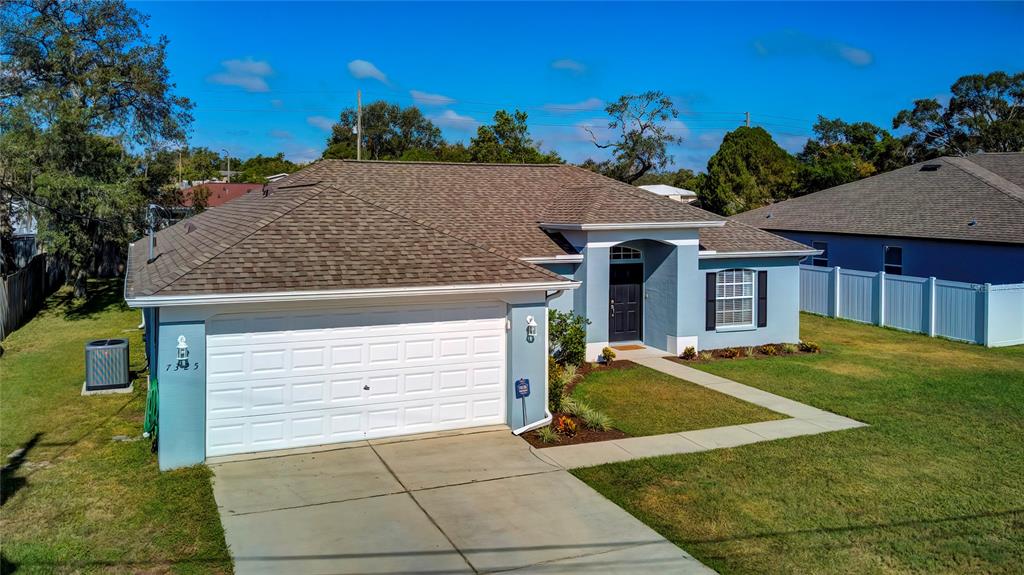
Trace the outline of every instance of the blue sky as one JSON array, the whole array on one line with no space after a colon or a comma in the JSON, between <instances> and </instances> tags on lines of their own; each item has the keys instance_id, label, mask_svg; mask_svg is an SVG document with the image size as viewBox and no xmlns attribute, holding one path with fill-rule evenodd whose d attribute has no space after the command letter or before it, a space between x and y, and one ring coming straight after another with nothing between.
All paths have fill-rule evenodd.
<instances>
[{"instance_id":1,"label":"blue sky","mask_svg":"<svg viewBox=\"0 0 1024 575\"><path fill-rule=\"evenodd\" d=\"M791 152L802 147L817 114L890 126L891 118L917 98L944 97L953 81L963 74L994 71L1020 72L1024 63L1024 4L890 3L755 3L553 4L387 3L363 4L239 2L227 3L140 2L131 4L151 17L149 32L169 37L168 64L178 92L196 102L191 144L226 150L239 157L280 152L306 162L322 153L331 120L363 90L364 102L383 99L407 105L418 103L450 139L468 141L479 123L488 121L497 108L526 110L533 136L571 161L601 156L581 126L605 126L604 104L623 94L660 89L676 101L681 113L671 130L685 141L671 150L677 166L702 170L725 132L742 123L745 110Z\"/></svg>"}]
</instances>

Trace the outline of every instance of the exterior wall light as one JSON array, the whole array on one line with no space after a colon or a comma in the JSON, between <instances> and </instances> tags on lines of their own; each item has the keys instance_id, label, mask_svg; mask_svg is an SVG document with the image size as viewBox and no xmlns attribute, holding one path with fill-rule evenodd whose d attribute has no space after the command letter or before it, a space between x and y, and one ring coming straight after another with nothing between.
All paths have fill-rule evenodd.
<instances>
[{"instance_id":1,"label":"exterior wall light","mask_svg":"<svg viewBox=\"0 0 1024 575\"><path fill-rule=\"evenodd\" d=\"M532 315L526 317L527 335L527 341L532 343L536 337L538 324Z\"/></svg>"},{"instance_id":2,"label":"exterior wall light","mask_svg":"<svg viewBox=\"0 0 1024 575\"><path fill-rule=\"evenodd\" d=\"M189 356L188 346L184 335L179 335L177 339L177 365L181 368L187 368L189 364L188 360Z\"/></svg>"}]
</instances>

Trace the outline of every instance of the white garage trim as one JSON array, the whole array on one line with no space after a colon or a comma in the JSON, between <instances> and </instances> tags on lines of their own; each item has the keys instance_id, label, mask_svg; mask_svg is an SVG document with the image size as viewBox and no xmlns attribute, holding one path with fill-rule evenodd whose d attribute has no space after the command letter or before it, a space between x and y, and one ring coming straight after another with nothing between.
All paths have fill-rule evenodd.
<instances>
[{"instance_id":1,"label":"white garage trim","mask_svg":"<svg viewBox=\"0 0 1024 575\"><path fill-rule=\"evenodd\" d=\"M206 456L214 456L506 423L506 304L496 302L419 305L218 315L207 320Z\"/></svg>"}]
</instances>

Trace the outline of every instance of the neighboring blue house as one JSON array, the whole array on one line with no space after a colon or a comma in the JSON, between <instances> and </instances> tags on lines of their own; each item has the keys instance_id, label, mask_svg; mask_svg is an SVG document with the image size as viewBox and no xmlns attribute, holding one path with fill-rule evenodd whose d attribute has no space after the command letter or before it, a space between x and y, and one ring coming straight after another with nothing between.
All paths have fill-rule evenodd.
<instances>
[{"instance_id":1,"label":"neighboring blue house","mask_svg":"<svg viewBox=\"0 0 1024 575\"><path fill-rule=\"evenodd\" d=\"M571 310L588 318L587 358L594 361L605 345L635 341L674 354L691 345L699 349L799 341L799 259L817 252L791 241L569 165L488 165L322 160L271 185L264 194L249 194L158 232L153 253L145 240L131 246L126 286L127 304L145 310L152 380L159 380L161 469L189 465L214 456L504 423L518 434L551 421L547 408L547 309ZM528 380L530 393L525 399L517 397Z\"/></svg>"},{"instance_id":2,"label":"neighboring blue house","mask_svg":"<svg viewBox=\"0 0 1024 575\"><path fill-rule=\"evenodd\" d=\"M975 283L1007 284L1024 283L1024 153L994 153L960 157L942 157L736 215L733 220L773 232L823 251L820 255L809 258L805 263L817 265Z\"/></svg>"}]
</instances>

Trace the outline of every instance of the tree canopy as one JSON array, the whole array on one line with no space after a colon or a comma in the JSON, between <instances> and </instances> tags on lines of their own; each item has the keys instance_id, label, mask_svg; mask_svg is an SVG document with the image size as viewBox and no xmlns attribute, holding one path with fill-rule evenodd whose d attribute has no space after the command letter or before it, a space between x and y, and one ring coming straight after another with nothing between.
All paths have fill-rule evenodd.
<instances>
[{"instance_id":1,"label":"tree canopy","mask_svg":"<svg viewBox=\"0 0 1024 575\"><path fill-rule=\"evenodd\" d=\"M444 142L440 131L416 106L404 107L384 101L377 101L362 107L362 159L385 160L400 160L407 154L429 155L438 153ZM340 114L327 141L327 148L323 154L323 158L356 159L356 132L358 112L356 108L346 108Z\"/></svg>"},{"instance_id":2,"label":"tree canopy","mask_svg":"<svg viewBox=\"0 0 1024 575\"><path fill-rule=\"evenodd\" d=\"M671 100L660 91L649 91L636 95L624 95L606 107L605 111L609 116L608 129L617 134L617 140L601 142L593 130L586 128L597 148L611 150L612 158L608 161L592 163L592 167L608 176L627 183L633 183L651 170L663 170L672 163L672 156L667 152L668 145L682 143L682 138L672 133L668 122L678 117L678 112Z\"/></svg>"},{"instance_id":3,"label":"tree canopy","mask_svg":"<svg viewBox=\"0 0 1024 575\"><path fill-rule=\"evenodd\" d=\"M908 150L911 163L943 155L967 155L981 151L990 152L1024 151L1024 72L1011 75L1001 71L986 74L977 74L960 77L951 87L951 97L945 106L934 98L915 100L913 108L900 111L893 119L893 129L905 128L909 131L903 140Z\"/></svg>"},{"instance_id":4,"label":"tree canopy","mask_svg":"<svg viewBox=\"0 0 1024 575\"><path fill-rule=\"evenodd\" d=\"M763 206L771 202L788 198L797 190L797 166L795 158L778 145L767 131L759 127L740 127L726 134L719 149L709 160L707 174L697 192L701 207L723 215L730 215Z\"/></svg>"},{"instance_id":5,"label":"tree canopy","mask_svg":"<svg viewBox=\"0 0 1024 575\"><path fill-rule=\"evenodd\" d=\"M906 153L902 142L883 129L868 122L847 123L839 118L830 119L820 115L813 127L814 137L808 140L798 158L800 162L800 193L810 193L901 167L906 164Z\"/></svg>"},{"instance_id":6,"label":"tree canopy","mask_svg":"<svg viewBox=\"0 0 1024 575\"><path fill-rule=\"evenodd\" d=\"M556 152L545 153L539 150L539 145L530 137L527 125L528 115L524 112L517 110L512 113L499 109L494 115L493 124L480 126L475 137L471 139L468 152L472 162L487 163L516 163L520 164L561 163L561 159Z\"/></svg>"},{"instance_id":7,"label":"tree canopy","mask_svg":"<svg viewBox=\"0 0 1024 575\"><path fill-rule=\"evenodd\" d=\"M248 183L262 183L270 176L282 173L292 173L300 169L303 165L285 159L283 152L272 156L257 155L238 164L239 175L234 177L233 180Z\"/></svg>"},{"instance_id":8,"label":"tree canopy","mask_svg":"<svg viewBox=\"0 0 1024 575\"><path fill-rule=\"evenodd\" d=\"M5 70L0 75L0 158L3 205L10 205L12 198L27 205L39 223L38 236L52 254L67 258L75 272L77 293L84 293L84 277L103 242L125 243L135 235L149 191L145 189L140 164L131 151L182 139L191 120L191 101L174 94L165 60L166 38L151 39L144 31L147 17L119 0L82 1L10 0L0 5L0 46Z\"/></svg>"}]
</instances>

